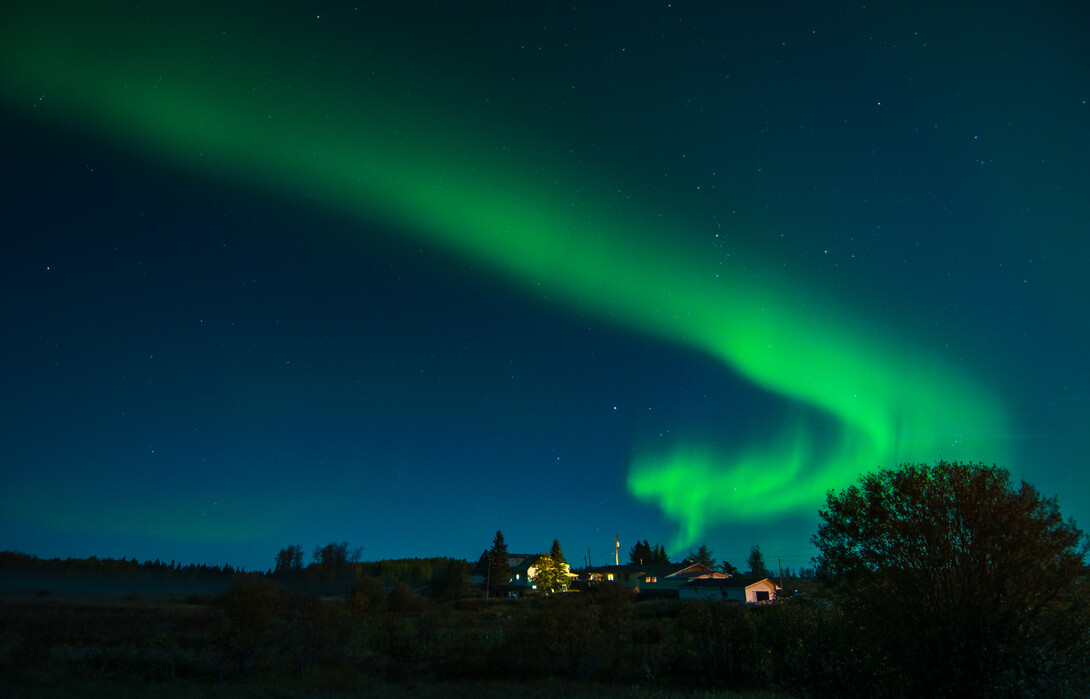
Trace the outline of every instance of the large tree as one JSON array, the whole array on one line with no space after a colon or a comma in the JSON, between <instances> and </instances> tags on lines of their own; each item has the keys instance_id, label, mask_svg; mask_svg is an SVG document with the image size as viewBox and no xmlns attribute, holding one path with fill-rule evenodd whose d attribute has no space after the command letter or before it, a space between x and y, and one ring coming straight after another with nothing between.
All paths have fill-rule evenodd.
<instances>
[{"instance_id":1,"label":"large tree","mask_svg":"<svg viewBox=\"0 0 1090 699\"><path fill-rule=\"evenodd\" d=\"M664 545L659 544L652 546L647 539L638 542L630 549L629 556L630 563L643 565L658 564L667 564L669 561Z\"/></svg>"},{"instance_id":2,"label":"large tree","mask_svg":"<svg viewBox=\"0 0 1090 699\"><path fill-rule=\"evenodd\" d=\"M562 567L567 563L558 540L554 539L550 550L549 555L557 565Z\"/></svg>"},{"instance_id":3,"label":"large tree","mask_svg":"<svg viewBox=\"0 0 1090 699\"><path fill-rule=\"evenodd\" d=\"M539 556L535 566L536 570L534 579L534 583L538 589L548 594L566 589L568 583L567 568L566 562L558 540L554 540L550 552Z\"/></svg>"},{"instance_id":4,"label":"large tree","mask_svg":"<svg viewBox=\"0 0 1090 699\"><path fill-rule=\"evenodd\" d=\"M765 563L764 558L759 545L751 546L751 551L747 559L749 567L749 574L755 576L764 577L768 577L770 574Z\"/></svg>"},{"instance_id":5,"label":"large tree","mask_svg":"<svg viewBox=\"0 0 1090 699\"><path fill-rule=\"evenodd\" d=\"M534 565L534 573L533 582L536 589L547 594L560 591L566 582L561 568L550 554L541 554Z\"/></svg>"},{"instance_id":6,"label":"large tree","mask_svg":"<svg viewBox=\"0 0 1090 699\"><path fill-rule=\"evenodd\" d=\"M334 570L341 568L351 563L357 563L362 552L362 546L351 550L347 541L338 543L332 542L324 546L316 547L313 553L314 564L320 568Z\"/></svg>"},{"instance_id":7,"label":"large tree","mask_svg":"<svg viewBox=\"0 0 1090 699\"><path fill-rule=\"evenodd\" d=\"M689 557L693 560L710 568L715 568L716 560L712 555L713 551L709 550L706 544L702 544L697 551L689 553Z\"/></svg>"},{"instance_id":8,"label":"large tree","mask_svg":"<svg viewBox=\"0 0 1090 699\"><path fill-rule=\"evenodd\" d=\"M652 553L651 547L648 540L637 541L629 551L629 562L635 564L647 564L651 563Z\"/></svg>"},{"instance_id":9,"label":"large tree","mask_svg":"<svg viewBox=\"0 0 1090 699\"><path fill-rule=\"evenodd\" d=\"M275 561L275 566L274 573L285 573L302 570L303 552L302 545L291 545L278 551Z\"/></svg>"},{"instance_id":10,"label":"large tree","mask_svg":"<svg viewBox=\"0 0 1090 699\"><path fill-rule=\"evenodd\" d=\"M1085 578L1086 539L1073 521L1063 521L1055 498L1043 497L1025 481L1015 486L1006 470L994 466L940 462L934 466L909 464L868 475L841 493L829 492L816 537L818 574L840 602L861 647L874 654L875 677L884 678L884 691L932 696L1087 695L1090 639L1090 619Z\"/></svg>"},{"instance_id":11,"label":"large tree","mask_svg":"<svg viewBox=\"0 0 1090 699\"><path fill-rule=\"evenodd\" d=\"M497 530L492 546L488 553L489 565L488 577L487 579L489 588L494 591L498 588L508 584L512 575L507 548L502 532Z\"/></svg>"}]
</instances>

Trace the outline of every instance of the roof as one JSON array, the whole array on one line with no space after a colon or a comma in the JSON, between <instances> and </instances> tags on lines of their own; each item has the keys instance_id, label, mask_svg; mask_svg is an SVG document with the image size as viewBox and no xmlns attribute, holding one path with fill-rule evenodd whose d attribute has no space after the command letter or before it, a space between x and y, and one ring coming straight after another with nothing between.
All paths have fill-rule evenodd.
<instances>
[{"instance_id":1,"label":"roof","mask_svg":"<svg viewBox=\"0 0 1090 699\"><path fill-rule=\"evenodd\" d=\"M681 585L684 587L712 587L747 588L758 583L767 582L774 585L774 583L766 577L750 576L734 576L727 578L697 578Z\"/></svg>"},{"instance_id":2,"label":"roof","mask_svg":"<svg viewBox=\"0 0 1090 699\"><path fill-rule=\"evenodd\" d=\"M508 553L507 558L509 567L513 573L519 570L524 571L533 565L542 554ZM489 562L490 550L486 549L481 555L475 567L478 574L484 575L488 572Z\"/></svg>"},{"instance_id":3,"label":"roof","mask_svg":"<svg viewBox=\"0 0 1090 699\"><path fill-rule=\"evenodd\" d=\"M704 575L715 571L698 563L684 562L682 563L650 564L631 564L589 567L584 570L590 574L623 574L648 575L662 578L673 577L689 577L697 575Z\"/></svg>"}]
</instances>

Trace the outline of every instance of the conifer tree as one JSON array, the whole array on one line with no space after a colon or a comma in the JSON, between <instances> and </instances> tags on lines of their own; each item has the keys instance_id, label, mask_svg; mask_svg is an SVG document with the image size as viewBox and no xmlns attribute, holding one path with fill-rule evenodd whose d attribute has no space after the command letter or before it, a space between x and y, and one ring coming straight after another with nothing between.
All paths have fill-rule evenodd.
<instances>
[{"instance_id":1,"label":"conifer tree","mask_svg":"<svg viewBox=\"0 0 1090 699\"><path fill-rule=\"evenodd\" d=\"M747 562L750 567L749 571L750 575L761 577L768 577L770 573L767 568L761 551L759 545L756 545L751 548L751 552L747 560Z\"/></svg>"},{"instance_id":2,"label":"conifer tree","mask_svg":"<svg viewBox=\"0 0 1090 699\"><path fill-rule=\"evenodd\" d=\"M562 567L566 564L566 560L561 549L561 547L557 539L554 539L549 555L558 566Z\"/></svg>"},{"instance_id":3,"label":"conifer tree","mask_svg":"<svg viewBox=\"0 0 1090 699\"><path fill-rule=\"evenodd\" d=\"M706 544L702 544L696 552L690 552L689 556L697 562L710 568L714 568L716 561L712 556L712 551L709 550Z\"/></svg>"},{"instance_id":4,"label":"conifer tree","mask_svg":"<svg viewBox=\"0 0 1090 699\"><path fill-rule=\"evenodd\" d=\"M509 562L507 547L502 532L498 529L489 552L489 565L488 584L492 591L509 583L512 574Z\"/></svg>"}]
</instances>

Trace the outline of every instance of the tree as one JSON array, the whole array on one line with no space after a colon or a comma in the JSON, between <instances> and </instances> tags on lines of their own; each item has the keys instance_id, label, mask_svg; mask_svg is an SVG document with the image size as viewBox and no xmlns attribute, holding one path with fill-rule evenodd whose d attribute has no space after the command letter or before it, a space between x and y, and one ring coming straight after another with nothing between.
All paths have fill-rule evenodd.
<instances>
[{"instance_id":1,"label":"tree","mask_svg":"<svg viewBox=\"0 0 1090 699\"><path fill-rule=\"evenodd\" d=\"M284 573L302 570L303 550L301 545L291 545L278 551L275 561L274 573Z\"/></svg>"},{"instance_id":2,"label":"tree","mask_svg":"<svg viewBox=\"0 0 1090 699\"><path fill-rule=\"evenodd\" d=\"M509 583L512 574L509 563L507 547L501 531L497 530L492 546L488 554L489 563L488 580L488 587L494 591L498 588Z\"/></svg>"},{"instance_id":3,"label":"tree","mask_svg":"<svg viewBox=\"0 0 1090 699\"><path fill-rule=\"evenodd\" d=\"M345 541L338 543L334 542L323 546L316 547L313 553L314 563L320 568L331 570L336 570L348 564L358 562L363 547L349 550L349 543Z\"/></svg>"},{"instance_id":4,"label":"tree","mask_svg":"<svg viewBox=\"0 0 1090 699\"><path fill-rule=\"evenodd\" d=\"M1007 471L996 466L940 462L933 466L907 464L868 475L839 494L830 491L816 536L818 576L840 603L860 646L872 653L887 692L936 696L1089 695L1090 616L1085 578L1086 539L1073 521L1063 521L1055 498L1044 498L1024 480L1015 488Z\"/></svg>"},{"instance_id":5,"label":"tree","mask_svg":"<svg viewBox=\"0 0 1090 699\"><path fill-rule=\"evenodd\" d=\"M465 578L468 572L467 561L451 559L435 571L433 575L426 583L426 589L429 595L436 599L446 601L457 599L462 593L465 583Z\"/></svg>"},{"instance_id":6,"label":"tree","mask_svg":"<svg viewBox=\"0 0 1090 699\"><path fill-rule=\"evenodd\" d=\"M713 569L716 563L716 559L712 557L712 553L705 544L702 544L696 552L690 552L689 557L696 562L709 567Z\"/></svg>"},{"instance_id":7,"label":"tree","mask_svg":"<svg viewBox=\"0 0 1090 699\"><path fill-rule=\"evenodd\" d=\"M719 567L722 572L732 576L738 572L737 568L728 561L725 560L720 563Z\"/></svg>"},{"instance_id":8,"label":"tree","mask_svg":"<svg viewBox=\"0 0 1090 699\"><path fill-rule=\"evenodd\" d=\"M534 565L535 570L533 581L537 589L549 594L565 589L568 583L567 571L568 567L558 540L554 540L549 553L540 555Z\"/></svg>"},{"instance_id":9,"label":"tree","mask_svg":"<svg viewBox=\"0 0 1090 699\"><path fill-rule=\"evenodd\" d=\"M558 540L554 538L549 555L557 565L563 569L566 564L566 560L564 556Z\"/></svg>"},{"instance_id":10,"label":"tree","mask_svg":"<svg viewBox=\"0 0 1090 699\"><path fill-rule=\"evenodd\" d=\"M747 559L747 563L749 566L749 574L753 576L764 577L768 577L770 574L765 564L763 555L758 544L751 548L751 551Z\"/></svg>"},{"instance_id":11,"label":"tree","mask_svg":"<svg viewBox=\"0 0 1090 699\"><path fill-rule=\"evenodd\" d=\"M652 561L652 550L648 540L637 541L629 551L629 559L631 564L650 564Z\"/></svg>"},{"instance_id":12,"label":"tree","mask_svg":"<svg viewBox=\"0 0 1090 699\"><path fill-rule=\"evenodd\" d=\"M629 555L630 563L643 565L664 564L670 563L664 545L658 544L654 547L650 545L648 540L643 540L636 543L630 550Z\"/></svg>"},{"instance_id":13,"label":"tree","mask_svg":"<svg viewBox=\"0 0 1090 699\"><path fill-rule=\"evenodd\" d=\"M549 594L561 590L566 581L562 569L550 554L541 554L534 565L535 570L533 581L536 588L544 593Z\"/></svg>"}]
</instances>

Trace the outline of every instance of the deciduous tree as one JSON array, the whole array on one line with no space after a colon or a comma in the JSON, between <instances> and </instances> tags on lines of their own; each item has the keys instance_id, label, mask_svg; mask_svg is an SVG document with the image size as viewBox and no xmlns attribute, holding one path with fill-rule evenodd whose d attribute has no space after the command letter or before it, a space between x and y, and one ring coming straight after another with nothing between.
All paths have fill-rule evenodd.
<instances>
[{"instance_id":1,"label":"deciduous tree","mask_svg":"<svg viewBox=\"0 0 1090 699\"><path fill-rule=\"evenodd\" d=\"M1008 471L995 466L940 462L934 466L908 464L870 474L840 493L829 492L816 537L818 574L836 596L860 636L859 642L877 650L887 685L881 690L931 696L1088 696L1090 633L1085 577L1086 538L1073 522L1062 519L1056 499L1043 497L1029 483L1012 484Z\"/></svg>"},{"instance_id":2,"label":"deciduous tree","mask_svg":"<svg viewBox=\"0 0 1090 699\"><path fill-rule=\"evenodd\" d=\"M554 540L549 553L539 556L534 566L536 570L533 581L537 589L549 594L566 588L568 581L566 562L558 540Z\"/></svg>"},{"instance_id":3,"label":"deciduous tree","mask_svg":"<svg viewBox=\"0 0 1090 699\"><path fill-rule=\"evenodd\" d=\"M551 555L547 554L542 554L537 560L534 565L535 570L533 580L534 586L540 591L549 594L560 590L563 584L562 580L563 576L561 569Z\"/></svg>"},{"instance_id":4,"label":"deciduous tree","mask_svg":"<svg viewBox=\"0 0 1090 699\"><path fill-rule=\"evenodd\" d=\"M291 545L278 551L275 561L274 573L285 573L302 570L303 552L302 545Z\"/></svg>"}]
</instances>

